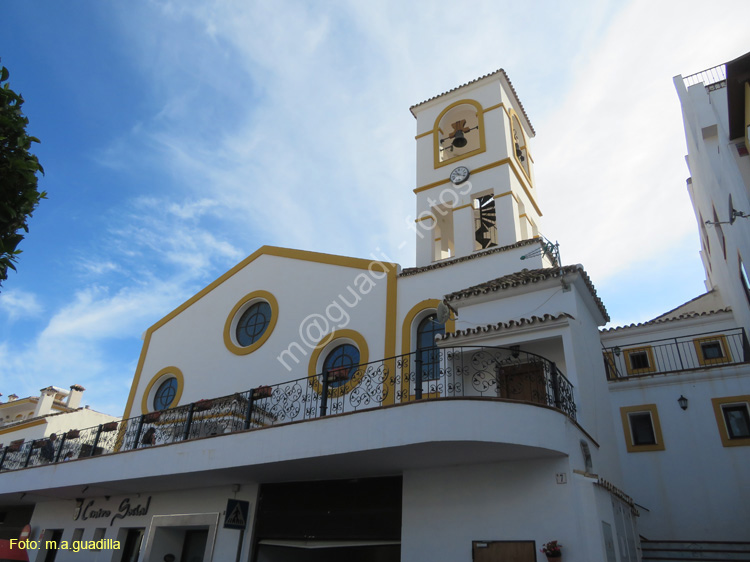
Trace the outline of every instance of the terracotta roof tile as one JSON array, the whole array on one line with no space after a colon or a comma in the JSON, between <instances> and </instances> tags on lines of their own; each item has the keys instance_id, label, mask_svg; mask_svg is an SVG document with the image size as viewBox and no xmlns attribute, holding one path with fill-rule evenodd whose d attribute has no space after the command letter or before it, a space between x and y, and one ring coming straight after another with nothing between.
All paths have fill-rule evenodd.
<instances>
[{"instance_id":1,"label":"terracotta roof tile","mask_svg":"<svg viewBox=\"0 0 750 562\"><path fill-rule=\"evenodd\" d=\"M433 100L443 96L466 86L477 82L491 76L501 73L509 85L529 126L531 129L533 134L536 135L534 128L523 106L513 85L503 68L501 68L493 72L484 75L459 86L453 88L447 91L427 99L410 107L410 111L414 114L413 109Z\"/></svg>"},{"instance_id":2,"label":"terracotta roof tile","mask_svg":"<svg viewBox=\"0 0 750 562\"><path fill-rule=\"evenodd\" d=\"M463 290L445 295L446 301L456 301L473 296L490 293L515 287L539 282L548 279L562 277L569 274L580 273L582 277L604 318L609 322L609 316L589 277L581 264L550 268L545 268L533 270L524 270L476 285Z\"/></svg>"},{"instance_id":3,"label":"terracotta roof tile","mask_svg":"<svg viewBox=\"0 0 750 562\"><path fill-rule=\"evenodd\" d=\"M447 333L443 336L437 334L436 341L455 339L467 336L483 334L516 328L524 326L567 318L574 319L572 315L565 313L561 313L556 315L548 314L541 316L532 315L531 317L526 317L505 322L499 322L495 324L489 324Z\"/></svg>"},{"instance_id":4,"label":"terracotta roof tile","mask_svg":"<svg viewBox=\"0 0 750 562\"><path fill-rule=\"evenodd\" d=\"M632 323L628 325L612 327L600 330L603 333L608 333L620 330L631 328L653 325L665 323L698 317L731 312L730 306L722 309L714 310L703 312L695 312L687 313L672 317L667 318L659 317L649 321L638 323Z\"/></svg>"}]
</instances>

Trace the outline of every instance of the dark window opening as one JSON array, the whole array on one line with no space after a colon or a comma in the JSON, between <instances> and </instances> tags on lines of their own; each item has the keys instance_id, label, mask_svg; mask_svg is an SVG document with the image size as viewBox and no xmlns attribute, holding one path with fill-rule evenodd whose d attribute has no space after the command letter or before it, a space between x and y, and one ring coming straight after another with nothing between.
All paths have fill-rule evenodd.
<instances>
[{"instance_id":1,"label":"dark window opening","mask_svg":"<svg viewBox=\"0 0 750 562\"><path fill-rule=\"evenodd\" d=\"M629 414L629 418L633 440L633 445L637 446L646 445L656 445L656 440L653 425L650 413L646 412Z\"/></svg>"},{"instance_id":2,"label":"dark window opening","mask_svg":"<svg viewBox=\"0 0 750 562\"><path fill-rule=\"evenodd\" d=\"M439 379L440 373L440 352L435 343L435 335L445 335L445 325L438 322L435 314L431 314L422 320L419 324L417 330L417 364L421 366L422 380L435 380Z\"/></svg>"},{"instance_id":3,"label":"dark window opening","mask_svg":"<svg viewBox=\"0 0 750 562\"><path fill-rule=\"evenodd\" d=\"M645 369L649 369L650 365L648 355L646 351L641 351L639 352L635 352L629 353L629 357L632 369L635 370Z\"/></svg>"},{"instance_id":4,"label":"dark window opening","mask_svg":"<svg viewBox=\"0 0 750 562\"><path fill-rule=\"evenodd\" d=\"M743 439L750 438L750 415L746 404L739 404L737 405L722 406L722 410L728 433L729 439Z\"/></svg>"},{"instance_id":5,"label":"dark window opening","mask_svg":"<svg viewBox=\"0 0 750 562\"><path fill-rule=\"evenodd\" d=\"M701 343L701 349L705 360L718 359L723 359L725 356L720 342L716 341L712 342Z\"/></svg>"},{"instance_id":6,"label":"dark window opening","mask_svg":"<svg viewBox=\"0 0 750 562\"><path fill-rule=\"evenodd\" d=\"M475 226L475 250L484 249L497 245L496 211L494 198L492 194L476 197L473 202Z\"/></svg>"}]
</instances>

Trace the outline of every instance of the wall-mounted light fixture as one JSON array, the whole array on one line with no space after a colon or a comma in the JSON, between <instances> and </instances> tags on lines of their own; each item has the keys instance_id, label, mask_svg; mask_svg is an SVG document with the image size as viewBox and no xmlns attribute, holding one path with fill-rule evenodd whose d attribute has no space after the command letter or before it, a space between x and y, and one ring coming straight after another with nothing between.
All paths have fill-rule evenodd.
<instances>
[{"instance_id":1,"label":"wall-mounted light fixture","mask_svg":"<svg viewBox=\"0 0 750 562\"><path fill-rule=\"evenodd\" d=\"M677 399L678 403L682 410L686 410L688 406L688 399L682 395Z\"/></svg>"}]
</instances>

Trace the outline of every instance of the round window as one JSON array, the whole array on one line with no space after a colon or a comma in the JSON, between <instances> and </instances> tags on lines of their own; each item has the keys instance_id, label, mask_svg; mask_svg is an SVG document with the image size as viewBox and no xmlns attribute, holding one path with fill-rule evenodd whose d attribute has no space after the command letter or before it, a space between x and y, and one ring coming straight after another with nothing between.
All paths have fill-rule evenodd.
<instances>
[{"instance_id":1,"label":"round window","mask_svg":"<svg viewBox=\"0 0 750 562\"><path fill-rule=\"evenodd\" d=\"M329 381L329 387L335 388L346 384L355 374L360 363L360 355L359 351L354 345L348 344L344 344L335 348L327 355L323 365L323 372L328 373Z\"/></svg>"},{"instance_id":2,"label":"round window","mask_svg":"<svg viewBox=\"0 0 750 562\"><path fill-rule=\"evenodd\" d=\"M245 347L250 346L261 338L270 325L272 313L269 303L264 301L260 301L253 304L243 313L238 322L235 334L237 342L240 346Z\"/></svg>"},{"instance_id":3,"label":"round window","mask_svg":"<svg viewBox=\"0 0 750 562\"><path fill-rule=\"evenodd\" d=\"M174 402L177 392L178 386L178 382L175 377L171 377L160 384L154 396L153 403L153 407L155 411L167 409Z\"/></svg>"}]
</instances>

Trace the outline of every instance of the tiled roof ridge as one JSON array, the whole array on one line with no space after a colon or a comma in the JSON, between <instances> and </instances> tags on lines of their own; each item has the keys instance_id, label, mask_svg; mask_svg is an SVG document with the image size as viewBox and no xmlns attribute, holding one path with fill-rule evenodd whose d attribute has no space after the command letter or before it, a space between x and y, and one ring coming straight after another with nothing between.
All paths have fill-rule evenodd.
<instances>
[{"instance_id":1,"label":"tiled roof ridge","mask_svg":"<svg viewBox=\"0 0 750 562\"><path fill-rule=\"evenodd\" d=\"M438 334L435 341L442 341L466 336L475 335L530 325L567 318L574 319L573 316L567 313L562 313L555 315L546 313L541 316L534 315L517 319L513 319L505 322L502 321L495 324L488 324L465 329L461 329L447 333L443 336Z\"/></svg>"},{"instance_id":2,"label":"tiled roof ridge","mask_svg":"<svg viewBox=\"0 0 750 562\"><path fill-rule=\"evenodd\" d=\"M485 256L510 250L529 245L535 242L540 242L541 238L529 238L531 239L522 240L512 244L487 250L480 252L476 252L469 255L448 260L444 260L431 264L427 266L410 268L404 268L398 277L404 277L421 273L427 271L441 268Z\"/></svg>"},{"instance_id":3,"label":"tiled roof ridge","mask_svg":"<svg viewBox=\"0 0 750 562\"><path fill-rule=\"evenodd\" d=\"M613 332L619 330L658 324L681 320L703 316L707 316L717 314L731 312L731 307L724 307L726 308L700 312L685 313L674 317L666 318L658 317L655 319L649 321L638 323L632 323L628 325L612 327L600 330L601 333Z\"/></svg>"},{"instance_id":4,"label":"tiled roof ridge","mask_svg":"<svg viewBox=\"0 0 750 562\"><path fill-rule=\"evenodd\" d=\"M453 92L459 89L482 80L491 76L502 73L518 103L521 110L534 135L536 135L536 132L516 91L515 88L503 68L499 68L498 70L488 73L463 84L455 87L440 94L436 95L409 107L413 114L413 109L438 98Z\"/></svg>"},{"instance_id":5,"label":"tiled roof ridge","mask_svg":"<svg viewBox=\"0 0 750 562\"><path fill-rule=\"evenodd\" d=\"M716 292L713 288L711 291L708 291L693 298L688 300L681 304L668 311L663 313L652 319L650 321L658 320L674 312L680 308L688 304L699 300Z\"/></svg>"},{"instance_id":6,"label":"tiled roof ridge","mask_svg":"<svg viewBox=\"0 0 750 562\"><path fill-rule=\"evenodd\" d=\"M596 304L606 320L609 321L609 316L603 303L599 297L591 280L581 264L549 268L544 268L533 270L524 270L459 291L444 296L447 301L455 301L463 298L485 294L503 289L507 289L530 283L534 283L551 278L561 277L567 274L580 273Z\"/></svg>"}]
</instances>

